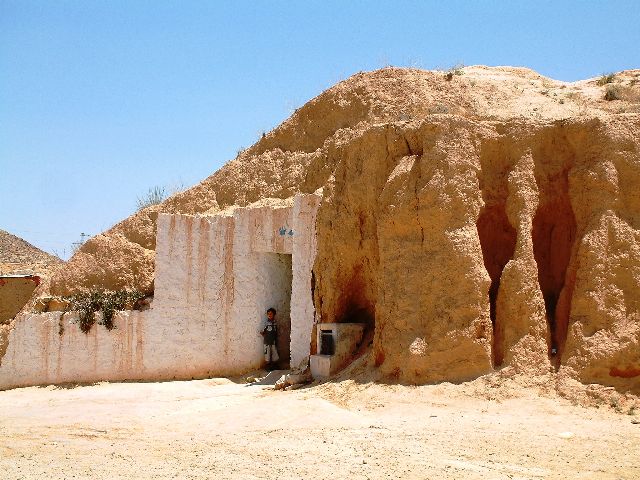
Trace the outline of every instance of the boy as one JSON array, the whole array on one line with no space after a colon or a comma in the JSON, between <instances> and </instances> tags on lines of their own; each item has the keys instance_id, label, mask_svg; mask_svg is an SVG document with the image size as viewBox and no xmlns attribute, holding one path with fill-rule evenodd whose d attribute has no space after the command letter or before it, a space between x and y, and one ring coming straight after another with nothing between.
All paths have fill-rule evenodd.
<instances>
[{"instance_id":1,"label":"boy","mask_svg":"<svg viewBox=\"0 0 640 480\"><path fill-rule=\"evenodd\" d=\"M276 367L276 363L279 359L276 346L277 340L277 327L275 321L276 310L270 307L267 311L267 319L263 326L261 333L264 339L264 352L267 370L274 370Z\"/></svg>"}]
</instances>

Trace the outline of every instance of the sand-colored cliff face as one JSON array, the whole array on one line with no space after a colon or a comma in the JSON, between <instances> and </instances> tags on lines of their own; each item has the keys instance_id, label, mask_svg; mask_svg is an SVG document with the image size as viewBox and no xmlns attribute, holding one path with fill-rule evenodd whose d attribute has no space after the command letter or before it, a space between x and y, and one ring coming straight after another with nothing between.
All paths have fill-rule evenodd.
<instances>
[{"instance_id":1,"label":"sand-colored cliff face","mask_svg":"<svg viewBox=\"0 0 640 480\"><path fill-rule=\"evenodd\" d=\"M443 117L402 127L384 126L370 130L365 143L380 147L355 147L336 170L335 181L324 190L325 198L318 217L319 251L316 267L316 305L325 321L363 319L375 325L374 360L383 370L413 382L469 379L500 365L515 371L544 372L556 367L570 368L582 381L636 387L639 372L638 297L640 290L640 258L637 223L639 190L630 187L640 182L638 153L633 146L638 137L638 121L634 130L626 122L606 124L599 120L556 121L533 125L521 122L480 123L460 118ZM624 171L629 187L620 184Z\"/></svg>"},{"instance_id":2,"label":"sand-colored cliff face","mask_svg":"<svg viewBox=\"0 0 640 480\"><path fill-rule=\"evenodd\" d=\"M464 380L503 365L508 371L544 372L556 368L585 382L597 382L638 391L640 387L640 144L640 70L616 75L623 100L604 101L605 88L592 80L570 84L546 79L527 69L469 67L448 82L442 73L392 68L353 76L313 99L280 126L200 184L155 207L143 210L84 245L52 282L53 293L66 293L98 284L110 288L134 287L152 290L155 223L158 212L198 213L246 204L265 197L286 198L297 192L309 193L323 188L323 199L317 216L318 254L314 269L314 304L322 321L365 321L375 334L372 356L382 371L406 381Z\"/></svg>"}]
</instances>

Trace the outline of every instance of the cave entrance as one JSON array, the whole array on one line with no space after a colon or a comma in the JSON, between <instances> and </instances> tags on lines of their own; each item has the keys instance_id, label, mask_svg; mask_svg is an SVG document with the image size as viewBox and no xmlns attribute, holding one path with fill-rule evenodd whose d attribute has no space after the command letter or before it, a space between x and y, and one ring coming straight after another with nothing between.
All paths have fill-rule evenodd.
<instances>
[{"instance_id":1,"label":"cave entrance","mask_svg":"<svg viewBox=\"0 0 640 480\"><path fill-rule=\"evenodd\" d=\"M567 273L576 236L576 221L568 194L568 183L565 176L561 190L545 202L540 204L534 217L532 234L534 255L537 264L539 284L544 298L547 322L549 331L548 341L549 358L557 357L558 363L566 340L571 301L575 278Z\"/></svg>"},{"instance_id":2,"label":"cave entrance","mask_svg":"<svg viewBox=\"0 0 640 480\"><path fill-rule=\"evenodd\" d=\"M512 259L515 249L517 235L516 231L509 222L504 203L492 205L487 205L481 211L476 224L481 245L485 267L490 277L491 282L488 294L489 298L490 314L493 330L493 338L492 353L494 366L502 365L504 354L504 324L497 315L497 300L501 276L505 266Z\"/></svg>"},{"instance_id":3,"label":"cave entrance","mask_svg":"<svg viewBox=\"0 0 640 480\"><path fill-rule=\"evenodd\" d=\"M279 253L260 253L262 268L260 283L262 288L262 301L258 303L262 306L261 316L265 317L267 308L276 308L276 323L278 331L277 346L280 368L289 368L291 353L290 349L291 335L291 300L293 275L292 270L292 255Z\"/></svg>"},{"instance_id":4,"label":"cave entrance","mask_svg":"<svg viewBox=\"0 0 640 480\"><path fill-rule=\"evenodd\" d=\"M361 324L364 328L361 345L365 347L372 345L375 333L375 303L370 300L373 295L371 291L371 284L365 277L364 269L361 267L355 269L347 286L343 292L340 299L336 317L338 323L346 323Z\"/></svg>"}]
</instances>

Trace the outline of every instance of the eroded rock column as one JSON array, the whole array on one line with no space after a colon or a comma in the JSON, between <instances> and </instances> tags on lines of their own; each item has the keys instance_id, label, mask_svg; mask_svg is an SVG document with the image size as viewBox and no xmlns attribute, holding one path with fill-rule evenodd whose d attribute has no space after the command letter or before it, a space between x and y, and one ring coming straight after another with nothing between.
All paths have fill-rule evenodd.
<instances>
[{"instance_id":1,"label":"eroded rock column","mask_svg":"<svg viewBox=\"0 0 640 480\"><path fill-rule=\"evenodd\" d=\"M546 352L546 325L544 300L537 281L537 268L533 253L533 243L531 234L533 226L533 219L538 203L538 190L534 175L534 160L529 152L518 159L513 169L508 176L508 196L506 204L507 214L510 224L514 226L517 234L513 259L508 262L503 271L496 306L496 312L503 339L504 352L503 365L512 367L517 371L547 371L549 364Z\"/></svg>"}]
</instances>

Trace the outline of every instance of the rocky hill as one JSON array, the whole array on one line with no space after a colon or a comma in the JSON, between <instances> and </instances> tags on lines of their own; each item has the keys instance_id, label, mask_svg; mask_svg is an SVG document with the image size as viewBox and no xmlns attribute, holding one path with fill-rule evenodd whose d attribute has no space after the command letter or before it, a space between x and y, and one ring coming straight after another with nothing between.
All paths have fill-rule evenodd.
<instances>
[{"instance_id":1,"label":"rocky hill","mask_svg":"<svg viewBox=\"0 0 640 480\"><path fill-rule=\"evenodd\" d=\"M0 272L5 274L14 273L36 273L43 270L46 271L51 267L61 263L60 259L41 250L22 239L5 231L0 228Z\"/></svg>"},{"instance_id":2,"label":"rocky hill","mask_svg":"<svg viewBox=\"0 0 640 480\"><path fill-rule=\"evenodd\" d=\"M153 291L155 221L159 212L202 213L250 203L266 197L286 198L298 192L322 191L323 198L318 215L318 254L314 268L316 309L323 321L364 321L375 334L372 354L375 364L389 376L412 382L470 379L501 366L505 371L539 373L560 369L585 383L600 383L640 391L640 69L573 83L552 80L524 68L468 67L450 73L392 68L354 75L314 98L278 127L201 183L159 205L141 211L85 243L51 282L52 293L65 294L95 286Z\"/></svg>"}]
</instances>

